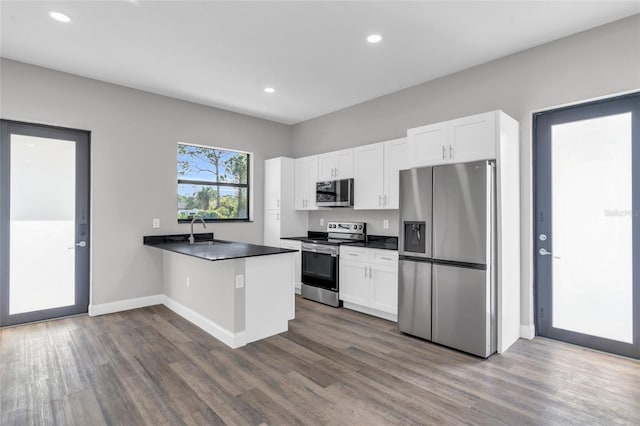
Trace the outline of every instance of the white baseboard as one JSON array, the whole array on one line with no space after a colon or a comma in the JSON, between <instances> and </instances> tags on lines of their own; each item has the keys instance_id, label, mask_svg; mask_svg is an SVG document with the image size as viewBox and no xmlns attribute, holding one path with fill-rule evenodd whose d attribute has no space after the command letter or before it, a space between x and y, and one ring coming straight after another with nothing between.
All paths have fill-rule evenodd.
<instances>
[{"instance_id":1,"label":"white baseboard","mask_svg":"<svg viewBox=\"0 0 640 426\"><path fill-rule=\"evenodd\" d=\"M145 307L162 304L163 304L166 297L162 294L155 295L107 303L95 305L89 305L88 312L89 316L98 316L123 311Z\"/></svg>"},{"instance_id":2,"label":"white baseboard","mask_svg":"<svg viewBox=\"0 0 640 426\"><path fill-rule=\"evenodd\" d=\"M520 337L523 338L530 340L534 338L535 336L535 327L532 323L532 325L522 325L521 323L520 328Z\"/></svg>"},{"instance_id":3,"label":"white baseboard","mask_svg":"<svg viewBox=\"0 0 640 426\"><path fill-rule=\"evenodd\" d=\"M393 322L397 322L397 314L392 314L375 309L348 302L343 302L343 306L344 308L353 310L370 315L385 319Z\"/></svg>"},{"instance_id":4,"label":"white baseboard","mask_svg":"<svg viewBox=\"0 0 640 426\"><path fill-rule=\"evenodd\" d=\"M242 332L234 333L218 325L200 314L172 299L164 295L164 305L171 310L202 329L217 339L234 349L246 345L246 332Z\"/></svg>"}]
</instances>

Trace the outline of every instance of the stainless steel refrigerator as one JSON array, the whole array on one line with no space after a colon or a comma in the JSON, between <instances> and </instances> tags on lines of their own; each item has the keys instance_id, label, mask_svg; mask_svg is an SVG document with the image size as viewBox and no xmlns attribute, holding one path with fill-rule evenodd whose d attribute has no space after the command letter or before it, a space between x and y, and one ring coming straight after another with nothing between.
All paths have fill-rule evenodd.
<instances>
[{"instance_id":1,"label":"stainless steel refrigerator","mask_svg":"<svg viewBox=\"0 0 640 426\"><path fill-rule=\"evenodd\" d=\"M399 277L399 300L398 325L400 331L485 358L496 352L495 283L495 190L494 167L492 162L483 161L404 170L400 172Z\"/></svg>"}]
</instances>

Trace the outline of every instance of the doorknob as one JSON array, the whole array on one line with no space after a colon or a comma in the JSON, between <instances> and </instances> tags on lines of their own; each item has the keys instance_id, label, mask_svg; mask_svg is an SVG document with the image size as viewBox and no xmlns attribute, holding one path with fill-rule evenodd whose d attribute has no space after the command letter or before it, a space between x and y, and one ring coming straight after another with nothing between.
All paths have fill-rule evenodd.
<instances>
[{"instance_id":1,"label":"doorknob","mask_svg":"<svg viewBox=\"0 0 640 426\"><path fill-rule=\"evenodd\" d=\"M87 242L83 240L79 242L74 245L80 247L84 247L88 244L85 243ZM69 250L74 249L73 245L72 247L68 247Z\"/></svg>"},{"instance_id":2,"label":"doorknob","mask_svg":"<svg viewBox=\"0 0 640 426\"><path fill-rule=\"evenodd\" d=\"M539 253L541 256L552 255L552 253L548 251L544 248L540 248L539 251Z\"/></svg>"}]
</instances>

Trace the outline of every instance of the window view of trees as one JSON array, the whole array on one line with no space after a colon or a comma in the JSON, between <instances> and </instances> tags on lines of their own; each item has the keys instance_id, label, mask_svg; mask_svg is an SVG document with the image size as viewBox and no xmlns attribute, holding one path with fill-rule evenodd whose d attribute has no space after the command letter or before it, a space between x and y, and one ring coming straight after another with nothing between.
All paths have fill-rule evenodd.
<instances>
[{"instance_id":1,"label":"window view of trees","mask_svg":"<svg viewBox=\"0 0 640 426\"><path fill-rule=\"evenodd\" d=\"M177 197L177 211L179 220L190 220L195 214L207 219L217 219L248 220L248 170L249 154L245 153L214 148L182 144L178 144L177 159L178 192Z\"/></svg>"}]
</instances>

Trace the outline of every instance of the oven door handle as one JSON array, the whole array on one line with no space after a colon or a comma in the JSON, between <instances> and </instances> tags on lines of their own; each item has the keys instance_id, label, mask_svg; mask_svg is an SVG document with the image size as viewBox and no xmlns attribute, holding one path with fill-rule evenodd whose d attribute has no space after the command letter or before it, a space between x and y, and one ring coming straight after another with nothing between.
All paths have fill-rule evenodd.
<instances>
[{"instance_id":1,"label":"oven door handle","mask_svg":"<svg viewBox=\"0 0 640 426\"><path fill-rule=\"evenodd\" d=\"M302 252L308 252L320 254L325 254L330 255L333 257L337 257L338 253L337 252L334 248L329 247L313 246L306 246L303 244L301 248Z\"/></svg>"}]
</instances>

